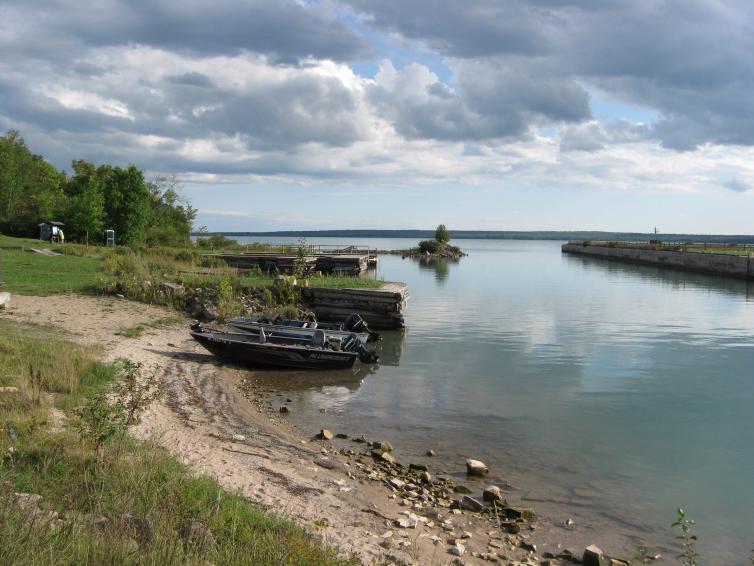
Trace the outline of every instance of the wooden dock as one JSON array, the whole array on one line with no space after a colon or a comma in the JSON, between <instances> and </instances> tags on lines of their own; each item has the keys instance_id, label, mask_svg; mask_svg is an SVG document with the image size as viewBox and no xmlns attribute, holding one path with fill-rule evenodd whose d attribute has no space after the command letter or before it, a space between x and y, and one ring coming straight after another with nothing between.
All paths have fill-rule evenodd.
<instances>
[{"instance_id":1,"label":"wooden dock","mask_svg":"<svg viewBox=\"0 0 754 566\"><path fill-rule=\"evenodd\" d=\"M376 265L377 256L367 250L359 250L354 246L325 251L322 246L316 246L317 253L311 253L303 259L306 273L317 271L328 274L349 275L359 275L367 270L371 266ZM225 253L211 254L216 258L221 259L233 267L241 269L251 269L257 267L265 272L270 272L292 274L301 260L296 252L284 251L286 252L257 252Z\"/></svg>"},{"instance_id":2,"label":"wooden dock","mask_svg":"<svg viewBox=\"0 0 754 566\"><path fill-rule=\"evenodd\" d=\"M353 313L359 314L368 324L373 329L394 329L403 328L405 324L403 313L409 298L408 293L408 286L404 283L388 283L378 289L349 288L341 289L309 287L302 288L302 298L321 320L329 320L338 321L343 320Z\"/></svg>"}]
</instances>

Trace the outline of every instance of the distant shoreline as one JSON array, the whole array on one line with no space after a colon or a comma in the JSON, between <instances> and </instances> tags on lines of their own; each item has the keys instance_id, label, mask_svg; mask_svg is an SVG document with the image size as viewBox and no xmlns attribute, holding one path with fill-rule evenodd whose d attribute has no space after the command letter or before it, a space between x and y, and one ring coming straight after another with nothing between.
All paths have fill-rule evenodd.
<instances>
[{"instance_id":1,"label":"distant shoreline","mask_svg":"<svg viewBox=\"0 0 754 566\"><path fill-rule=\"evenodd\" d=\"M659 239L665 242L725 243L754 244L754 235L685 234L664 234L625 232L583 231L489 231L451 230L452 239L536 240L584 240L607 241L646 241ZM418 230L344 229L340 230L276 231L257 232L215 231L203 234L193 233L192 236L209 235L221 235L229 237L340 237L363 238L399 238L430 239L434 237L434 230Z\"/></svg>"}]
</instances>

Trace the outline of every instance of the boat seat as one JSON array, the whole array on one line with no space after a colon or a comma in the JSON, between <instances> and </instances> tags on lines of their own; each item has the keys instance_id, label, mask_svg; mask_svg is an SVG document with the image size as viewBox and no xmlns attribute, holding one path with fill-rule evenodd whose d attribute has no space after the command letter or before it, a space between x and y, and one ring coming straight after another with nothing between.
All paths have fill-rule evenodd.
<instances>
[{"instance_id":1,"label":"boat seat","mask_svg":"<svg viewBox=\"0 0 754 566\"><path fill-rule=\"evenodd\" d=\"M264 345L267 341L267 337L265 332L263 328L259 328L259 343Z\"/></svg>"},{"instance_id":2,"label":"boat seat","mask_svg":"<svg viewBox=\"0 0 754 566\"><path fill-rule=\"evenodd\" d=\"M311 346L321 348L325 346L326 340L326 335L323 329L315 329L312 336L311 342Z\"/></svg>"}]
</instances>

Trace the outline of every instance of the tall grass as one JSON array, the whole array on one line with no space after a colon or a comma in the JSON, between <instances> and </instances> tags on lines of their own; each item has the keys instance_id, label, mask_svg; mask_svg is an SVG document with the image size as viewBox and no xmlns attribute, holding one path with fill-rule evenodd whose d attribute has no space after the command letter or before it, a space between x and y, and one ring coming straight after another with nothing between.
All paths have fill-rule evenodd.
<instances>
[{"instance_id":1,"label":"tall grass","mask_svg":"<svg viewBox=\"0 0 754 566\"><path fill-rule=\"evenodd\" d=\"M104 446L101 458L76 433L76 408L105 392L117 373L110 367L96 363L96 350L63 342L48 329L0 320L0 366L7 372L2 383L22 386L19 392L0 396L0 563L9 565L76 564L212 564L307 565L358 564L356 560L343 560L332 550L314 543L305 532L286 520L256 508L239 495L225 492L211 478L194 476L164 450L154 444L126 438L121 448L117 443ZM61 391L53 396L55 404L69 415L61 430L51 432L49 410L44 399L37 403L23 386L22 370L30 364L44 366L51 375L67 376L60 383L53 379L42 385L46 392ZM25 493L40 497L37 502L17 494Z\"/></svg>"}]
</instances>

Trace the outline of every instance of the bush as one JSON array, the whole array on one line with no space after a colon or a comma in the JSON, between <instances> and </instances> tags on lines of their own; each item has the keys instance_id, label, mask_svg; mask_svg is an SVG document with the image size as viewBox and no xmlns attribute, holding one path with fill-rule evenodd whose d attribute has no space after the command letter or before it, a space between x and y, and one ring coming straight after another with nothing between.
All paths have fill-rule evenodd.
<instances>
[{"instance_id":1,"label":"bush","mask_svg":"<svg viewBox=\"0 0 754 566\"><path fill-rule=\"evenodd\" d=\"M423 253L439 253L444 247L442 243L435 240L425 240L419 242L419 250Z\"/></svg>"}]
</instances>

